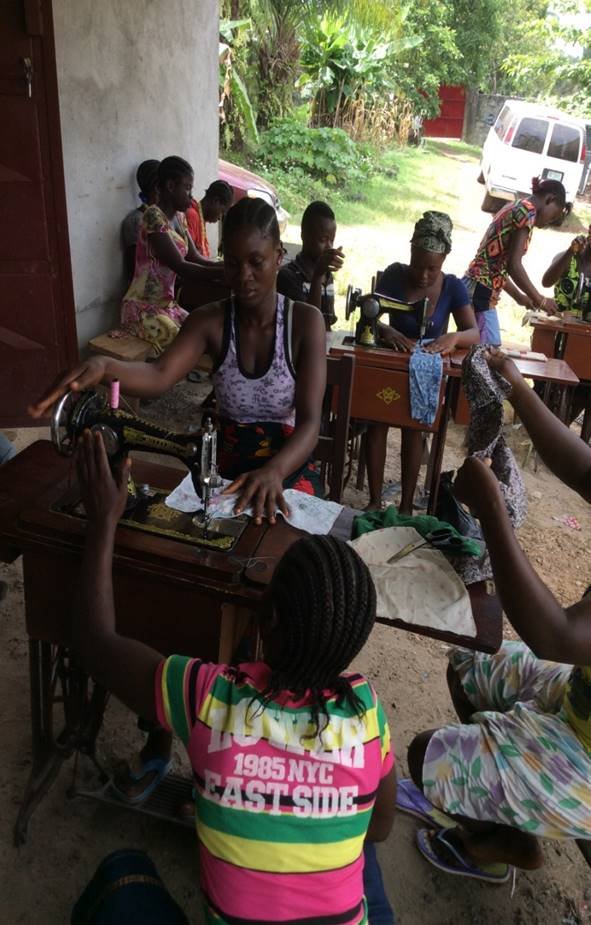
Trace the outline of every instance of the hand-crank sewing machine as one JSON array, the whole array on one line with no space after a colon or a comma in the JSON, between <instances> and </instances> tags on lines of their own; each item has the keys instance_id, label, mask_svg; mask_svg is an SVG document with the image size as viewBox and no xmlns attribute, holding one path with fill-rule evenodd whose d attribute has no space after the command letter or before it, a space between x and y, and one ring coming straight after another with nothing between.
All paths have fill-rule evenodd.
<instances>
[{"instance_id":1,"label":"hand-crank sewing machine","mask_svg":"<svg viewBox=\"0 0 591 925\"><path fill-rule=\"evenodd\" d=\"M360 309L360 316L356 324L355 337L355 343L361 346L372 347L379 347L378 323L382 315L391 311L400 311L414 314L418 322L420 331L419 344L425 338L434 308L427 297L413 303L394 299L378 292L364 295L360 289L348 285L345 307L346 321L350 318L356 310Z\"/></svg>"},{"instance_id":2,"label":"hand-crank sewing machine","mask_svg":"<svg viewBox=\"0 0 591 925\"><path fill-rule=\"evenodd\" d=\"M62 455L71 456L84 430L101 434L110 463L114 468L133 450L172 456L187 465L196 492L202 503L202 508L194 517L169 508L164 503L167 493L149 485L136 483L130 474L128 484L128 503L122 520L126 525L221 549L231 549L246 526L247 517L211 519L209 506L212 494L223 485L217 466L217 433L209 418L202 429L187 433L177 433L133 414L119 407L119 382L111 383L110 397L96 391L68 392L56 406L52 417L51 432L54 445ZM84 516L83 507L79 500L68 499L60 510L79 516Z\"/></svg>"}]
</instances>

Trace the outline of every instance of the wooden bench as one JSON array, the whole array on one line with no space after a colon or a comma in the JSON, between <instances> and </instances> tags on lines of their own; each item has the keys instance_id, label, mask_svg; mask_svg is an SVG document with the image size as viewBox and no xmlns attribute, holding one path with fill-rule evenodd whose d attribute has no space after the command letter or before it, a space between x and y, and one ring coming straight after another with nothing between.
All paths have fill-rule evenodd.
<instances>
[{"instance_id":1,"label":"wooden bench","mask_svg":"<svg viewBox=\"0 0 591 925\"><path fill-rule=\"evenodd\" d=\"M110 336L110 331L92 338L88 343L87 348L91 355L101 355L127 362L142 362L154 355L152 345L148 342L135 336L127 334L116 337ZM124 396L127 402L136 414L139 412L139 398L132 396Z\"/></svg>"}]
</instances>

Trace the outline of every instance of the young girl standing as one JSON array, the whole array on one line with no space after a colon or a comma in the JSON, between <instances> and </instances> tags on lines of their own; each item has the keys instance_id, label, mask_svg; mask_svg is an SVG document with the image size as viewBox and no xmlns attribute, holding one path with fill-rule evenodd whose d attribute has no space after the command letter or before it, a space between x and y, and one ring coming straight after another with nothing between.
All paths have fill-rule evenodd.
<instances>
[{"instance_id":1,"label":"young girl standing","mask_svg":"<svg viewBox=\"0 0 591 925\"><path fill-rule=\"evenodd\" d=\"M523 266L522 260L529 246L534 227L543 228L560 225L571 208L566 202L565 187L558 181L533 179L531 195L507 204L495 215L484 236L463 280L472 300L480 333L480 342L499 346L501 342L500 326L496 307L502 291L506 291L519 304L529 309L537 309L552 314L556 312L557 306L553 299L545 297L536 289Z\"/></svg>"}]
</instances>

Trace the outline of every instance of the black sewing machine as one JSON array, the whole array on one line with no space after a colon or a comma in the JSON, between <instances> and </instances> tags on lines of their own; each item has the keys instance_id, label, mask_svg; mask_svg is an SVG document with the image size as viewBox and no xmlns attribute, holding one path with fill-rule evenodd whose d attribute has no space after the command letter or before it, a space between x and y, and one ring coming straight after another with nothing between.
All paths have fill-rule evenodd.
<instances>
[{"instance_id":1,"label":"black sewing machine","mask_svg":"<svg viewBox=\"0 0 591 925\"><path fill-rule=\"evenodd\" d=\"M401 311L414 314L419 324L419 344L426 335L432 313L432 308L428 297L413 303L396 300L379 292L363 295L361 289L348 285L345 307L347 321L359 307L360 312L355 331L355 343L362 346L371 347L379 346L378 322L382 315L391 311Z\"/></svg>"},{"instance_id":2,"label":"black sewing machine","mask_svg":"<svg viewBox=\"0 0 591 925\"><path fill-rule=\"evenodd\" d=\"M217 432L209 420L202 429L188 433L176 433L119 407L118 383L113 383L109 399L104 393L93 391L67 393L55 407L51 424L51 437L56 448L62 455L72 455L80 437L86 429L101 434L111 465L116 465L132 450L168 455L182 461L189 470L195 490L204 507L194 516L168 508L163 502L168 493L146 485L137 486L130 474L128 486L129 499L123 519L130 526L224 549L232 547L246 526L247 517L210 519L209 506L212 493L223 484L217 466ZM83 510L79 501L70 512L82 516Z\"/></svg>"}]
</instances>

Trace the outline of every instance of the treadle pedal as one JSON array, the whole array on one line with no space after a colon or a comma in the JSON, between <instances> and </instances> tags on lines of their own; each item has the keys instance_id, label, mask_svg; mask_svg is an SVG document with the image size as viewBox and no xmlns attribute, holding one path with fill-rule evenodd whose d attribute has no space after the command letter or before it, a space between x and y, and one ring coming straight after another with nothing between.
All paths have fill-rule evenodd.
<instances>
[{"instance_id":1,"label":"treadle pedal","mask_svg":"<svg viewBox=\"0 0 591 925\"><path fill-rule=\"evenodd\" d=\"M184 817L179 814L178 810L181 804L193 801L193 782L188 778L173 774L168 774L145 802L135 805L118 798L111 789L112 778L104 786L94 790L75 789L72 794L72 798L81 798L93 800L112 805L121 808L138 812L181 825L186 828L194 829L195 823L193 817Z\"/></svg>"}]
</instances>

